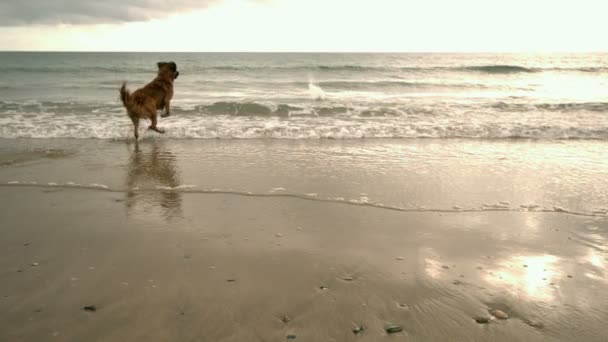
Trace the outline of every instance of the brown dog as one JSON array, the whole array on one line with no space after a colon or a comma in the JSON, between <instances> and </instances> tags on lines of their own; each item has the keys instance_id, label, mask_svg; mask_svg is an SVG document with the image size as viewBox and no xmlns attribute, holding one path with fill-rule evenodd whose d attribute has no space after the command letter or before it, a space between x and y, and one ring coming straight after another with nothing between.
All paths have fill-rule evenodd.
<instances>
[{"instance_id":1,"label":"brown dog","mask_svg":"<svg viewBox=\"0 0 608 342\"><path fill-rule=\"evenodd\" d=\"M165 114L161 114L161 117L166 117L170 115L170 102L173 95L173 82L179 75L175 62L158 62L158 76L144 87L136 90L132 95L126 87L125 81L120 89L120 96L128 115L132 121L134 126L134 135L137 141L139 122L140 118L148 118L151 122L149 128L159 133L164 133L165 131L157 127L157 109L165 109Z\"/></svg>"}]
</instances>

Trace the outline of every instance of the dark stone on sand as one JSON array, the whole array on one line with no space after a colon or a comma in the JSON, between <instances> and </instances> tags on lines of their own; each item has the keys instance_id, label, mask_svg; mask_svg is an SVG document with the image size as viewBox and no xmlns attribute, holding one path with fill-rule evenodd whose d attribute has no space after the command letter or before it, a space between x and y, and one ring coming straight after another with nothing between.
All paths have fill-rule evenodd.
<instances>
[{"instance_id":1,"label":"dark stone on sand","mask_svg":"<svg viewBox=\"0 0 608 342\"><path fill-rule=\"evenodd\" d=\"M342 280L347 281L352 281L353 279L353 277L347 276L343 277L341 277Z\"/></svg>"},{"instance_id":2,"label":"dark stone on sand","mask_svg":"<svg viewBox=\"0 0 608 342\"><path fill-rule=\"evenodd\" d=\"M23 246L28 246L31 244L29 243L24 243Z\"/></svg>"},{"instance_id":3,"label":"dark stone on sand","mask_svg":"<svg viewBox=\"0 0 608 342\"><path fill-rule=\"evenodd\" d=\"M461 285L462 283L460 281L456 280L451 284L457 285Z\"/></svg>"},{"instance_id":4,"label":"dark stone on sand","mask_svg":"<svg viewBox=\"0 0 608 342\"><path fill-rule=\"evenodd\" d=\"M318 287L320 288L318 289L322 290L326 290L329 288L326 286L322 286L324 285Z\"/></svg>"},{"instance_id":5,"label":"dark stone on sand","mask_svg":"<svg viewBox=\"0 0 608 342\"><path fill-rule=\"evenodd\" d=\"M225 281L230 282L236 282L236 279L228 279Z\"/></svg>"},{"instance_id":6,"label":"dark stone on sand","mask_svg":"<svg viewBox=\"0 0 608 342\"><path fill-rule=\"evenodd\" d=\"M284 323L286 324L290 322L291 320L291 318L289 316L285 315L281 317L280 320Z\"/></svg>"},{"instance_id":7,"label":"dark stone on sand","mask_svg":"<svg viewBox=\"0 0 608 342\"><path fill-rule=\"evenodd\" d=\"M97 309L95 305L90 305L92 306L87 306L83 307L83 310L90 312L95 312Z\"/></svg>"},{"instance_id":8,"label":"dark stone on sand","mask_svg":"<svg viewBox=\"0 0 608 342\"><path fill-rule=\"evenodd\" d=\"M355 326L357 327L353 328L352 332L355 334L359 334L363 332L364 332L365 328L366 327L360 326Z\"/></svg>"},{"instance_id":9,"label":"dark stone on sand","mask_svg":"<svg viewBox=\"0 0 608 342\"><path fill-rule=\"evenodd\" d=\"M542 322L527 320L529 319L524 319L523 322L528 325L534 328L538 329L542 329L544 328L544 324Z\"/></svg>"},{"instance_id":10,"label":"dark stone on sand","mask_svg":"<svg viewBox=\"0 0 608 342\"><path fill-rule=\"evenodd\" d=\"M446 265L442 265L442 268L447 269L451 268L450 267Z\"/></svg>"},{"instance_id":11,"label":"dark stone on sand","mask_svg":"<svg viewBox=\"0 0 608 342\"><path fill-rule=\"evenodd\" d=\"M573 278L573 276L571 275L567 275L568 278Z\"/></svg>"},{"instance_id":12,"label":"dark stone on sand","mask_svg":"<svg viewBox=\"0 0 608 342\"><path fill-rule=\"evenodd\" d=\"M487 324L491 321L486 317L475 317L474 320L479 324Z\"/></svg>"},{"instance_id":13,"label":"dark stone on sand","mask_svg":"<svg viewBox=\"0 0 608 342\"><path fill-rule=\"evenodd\" d=\"M291 335L287 335L286 338L288 340L292 340L296 339L297 336L293 334L289 334Z\"/></svg>"},{"instance_id":14,"label":"dark stone on sand","mask_svg":"<svg viewBox=\"0 0 608 342\"><path fill-rule=\"evenodd\" d=\"M389 334L401 332L403 331L402 327L395 325L390 325L385 327L385 331Z\"/></svg>"}]
</instances>

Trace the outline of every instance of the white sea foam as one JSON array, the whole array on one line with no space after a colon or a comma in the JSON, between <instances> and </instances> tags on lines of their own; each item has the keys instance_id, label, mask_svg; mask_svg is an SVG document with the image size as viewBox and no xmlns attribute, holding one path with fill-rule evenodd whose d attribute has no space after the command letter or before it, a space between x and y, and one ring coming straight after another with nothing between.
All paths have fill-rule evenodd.
<instances>
[{"instance_id":1,"label":"white sea foam","mask_svg":"<svg viewBox=\"0 0 608 342\"><path fill-rule=\"evenodd\" d=\"M577 104L573 103L551 104L464 104L457 102L442 102L432 103L415 101L405 104L361 103L326 101L313 103L309 103L217 102L208 104L192 105L187 103L173 106L174 115L161 119L159 125L168 130L163 138L217 138L334 139L371 138L473 138L494 139L517 138L544 139L597 139L608 140L608 104L599 103ZM18 103L0 101L0 138L79 138L122 139L132 137L132 126L119 103L28 102ZM149 136L159 136L154 132L147 132L142 128L142 134Z\"/></svg>"},{"instance_id":2,"label":"white sea foam","mask_svg":"<svg viewBox=\"0 0 608 342\"><path fill-rule=\"evenodd\" d=\"M390 204L385 204L381 202L373 200L366 196L361 196L358 198L347 199L343 197L335 197L321 198L315 193L283 193L277 194L259 193L248 191L239 191L231 189L220 189L220 188L196 190L196 185L185 184L173 187L163 186L157 186L153 188L146 188L142 189L135 187L130 189L112 188L104 184L97 183L81 184L70 182L61 183L53 182L49 182L45 184L41 184L34 181L22 181L15 180L6 182L4 186L30 186L35 185L41 187L68 188L117 192L144 191L146 192L155 191L163 192L168 190L178 192L205 195L203 194L219 193L229 195L259 197L266 197L270 196L296 198L322 202L334 202L352 205L368 206L383 209L410 212L449 212L458 213L464 210L481 212L488 211L500 211L519 212L523 209L528 211L561 213L584 216L588 216L603 217L608 214L608 208L602 208L587 212L577 212L560 206L544 207L532 204L526 205L520 205L519 208L513 208L505 205L497 204L483 204L478 207L473 207L466 209L459 205L454 205L450 208L446 207L428 207L419 205L405 206Z\"/></svg>"},{"instance_id":3,"label":"white sea foam","mask_svg":"<svg viewBox=\"0 0 608 342\"><path fill-rule=\"evenodd\" d=\"M90 187L104 189L109 189L109 187L108 186L104 184L95 183L91 183L87 185Z\"/></svg>"},{"instance_id":4,"label":"white sea foam","mask_svg":"<svg viewBox=\"0 0 608 342\"><path fill-rule=\"evenodd\" d=\"M326 99L326 95L322 88L319 86L313 83L312 79L308 85L309 92L312 98L316 100L324 100Z\"/></svg>"}]
</instances>

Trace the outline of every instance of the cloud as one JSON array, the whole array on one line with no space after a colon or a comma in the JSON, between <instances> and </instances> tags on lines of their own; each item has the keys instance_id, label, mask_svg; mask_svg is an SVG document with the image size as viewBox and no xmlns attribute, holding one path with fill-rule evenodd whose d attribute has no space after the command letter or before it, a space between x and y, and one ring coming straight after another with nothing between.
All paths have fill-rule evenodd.
<instances>
[{"instance_id":1,"label":"cloud","mask_svg":"<svg viewBox=\"0 0 608 342\"><path fill-rule=\"evenodd\" d=\"M61 24L90 24L113 23L140 21L145 21L157 18L162 18L180 12L205 8L220 2L222 0L1 0L0 5L0 26L20 26L36 24L48 25Z\"/></svg>"}]
</instances>

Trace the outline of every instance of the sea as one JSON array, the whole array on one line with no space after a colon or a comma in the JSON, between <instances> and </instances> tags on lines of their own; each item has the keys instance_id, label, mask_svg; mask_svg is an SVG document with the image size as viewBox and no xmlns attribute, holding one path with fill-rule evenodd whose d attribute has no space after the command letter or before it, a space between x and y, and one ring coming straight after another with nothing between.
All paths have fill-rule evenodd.
<instances>
[{"instance_id":1,"label":"sea","mask_svg":"<svg viewBox=\"0 0 608 342\"><path fill-rule=\"evenodd\" d=\"M131 124L119 99L118 89L125 80L132 91L155 78L158 61L175 61L180 72L172 102L172 116L161 119L159 126L168 130L163 138L184 139L218 138L223 139L261 138L266 139L346 139L379 138L414 139L418 138L513 139L553 140L576 139L608 140L608 54L550 54L312 53L124 53L102 52L0 52L0 138L49 138L126 139L132 137ZM156 132L146 132L146 136L157 136Z\"/></svg>"}]
</instances>

